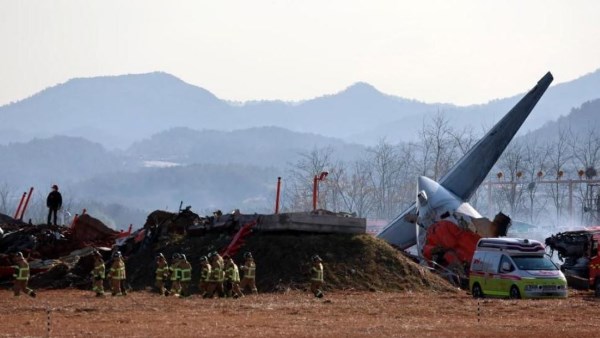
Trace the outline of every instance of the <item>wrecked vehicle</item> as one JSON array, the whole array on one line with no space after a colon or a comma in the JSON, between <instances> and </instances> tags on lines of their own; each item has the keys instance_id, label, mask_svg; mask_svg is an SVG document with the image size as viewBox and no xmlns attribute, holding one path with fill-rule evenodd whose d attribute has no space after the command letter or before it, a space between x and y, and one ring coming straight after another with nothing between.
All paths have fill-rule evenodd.
<instances>
[{"instance_id":1,"label":"wrecked vehicle","mask_svg":"<svg viewBox=\"0 0 600 338\"><path fill-rule=\"evenodd\" d=\"M545 239L546 245L552 250L558 252L558 258L563 262L561 269L564 273L570 286L574 288L583 290L594 289L596 297L600 297L600 258L598 254L598 243L600 240L600 227L594 227L585 230L561 232Z\"/></svg>"}]
</instances>

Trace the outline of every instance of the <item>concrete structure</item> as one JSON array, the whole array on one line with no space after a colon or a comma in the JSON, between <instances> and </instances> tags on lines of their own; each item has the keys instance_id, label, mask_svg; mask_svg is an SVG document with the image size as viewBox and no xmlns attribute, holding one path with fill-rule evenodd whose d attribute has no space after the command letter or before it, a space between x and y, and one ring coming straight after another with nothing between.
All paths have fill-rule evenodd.
<instances>
[{"instance_id":1,"label":"concrete structure","mask_svg":"<svg viewBox=\"0 0 600 338\"><path fill-rule=\"evenodd\" d=\"M260 215L258 223L255 227L258 231L265 232L296 231L304 232L319 233L361 234L366 233L366 219L354 217L343 213L334 213L318 210L316 213L310 212L303 212L285 213L266 215Z\"/></svg>"}]
</instances>

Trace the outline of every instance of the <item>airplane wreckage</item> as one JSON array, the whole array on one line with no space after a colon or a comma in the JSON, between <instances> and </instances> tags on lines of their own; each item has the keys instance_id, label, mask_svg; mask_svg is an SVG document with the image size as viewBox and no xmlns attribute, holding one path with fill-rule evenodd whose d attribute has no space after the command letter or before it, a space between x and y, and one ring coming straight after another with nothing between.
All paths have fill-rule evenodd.
<instances>
[{"instance_id":1,"label":"airplane wreckage","mask_svg":"<svg viewBox=\"0 0 600 338\"><path fill-rule=\"evenodd\" d=\"M462 157L438 183L424 176L418 177L416 202L389 223L377 236L399 249L405 250L416 245L418 258L423 262L459 277L465 278L478 241L481 237L493 237L506 236L511 221L509 217L501 213L497 214L493 221L481 216L468 202L506 148L553 80L553 77L549 71L500 121Z\"/></svg>"}]
</instances>

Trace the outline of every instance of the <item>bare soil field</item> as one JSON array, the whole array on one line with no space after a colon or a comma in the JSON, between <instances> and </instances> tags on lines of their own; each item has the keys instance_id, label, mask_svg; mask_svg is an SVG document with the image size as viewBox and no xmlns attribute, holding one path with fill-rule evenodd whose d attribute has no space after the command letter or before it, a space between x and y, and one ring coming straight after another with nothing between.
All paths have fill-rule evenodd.
<instances>
[{"instance_id":1,"label":"bare soil field","mask_svg":"<svg viewBox=\"0 0 600 338\"><path fill-rule=\"evenodd\" d=\"M206 337L270 337L274 336L351 337L358 336L431 337L585 337L596 336L600 330L600 302L587 292L571 292L570 298L563 300L532 300L472 299L465 291L451 292L421 291L417 292L368 292L337 291L328 293L324 299L316 299L307 292L270 293L236 299L203 299L196 295L183 299L159 296L146 291L134 292L122 297L95 298L91 291L71 290L41 290L35 300L26 296L15 297L7 290L0 290L0 337Z\"/></svg>"}]
</instances>

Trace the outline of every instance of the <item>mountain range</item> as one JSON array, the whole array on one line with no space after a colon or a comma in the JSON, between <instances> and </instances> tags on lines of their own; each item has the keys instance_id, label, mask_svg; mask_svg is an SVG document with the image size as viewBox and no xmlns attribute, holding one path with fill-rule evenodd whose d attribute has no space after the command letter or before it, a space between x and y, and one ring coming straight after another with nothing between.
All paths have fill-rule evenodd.
<instances>
[{"instance_id":1,"label":"mountain range","mask_svg":"<svg viewBox=\"0 0 600 338\"><path fill-rule=\"evenodd\" d=\"M0 144L56 135L83 137L111 149L115 148L124 149L136 142L171 128L182 127L226 131L268 126L274 126L298 132L317 134L341 139L348 142L370 145L384 138L391 142L414 140L422 124L432 115L441 112L447 114L453 124L489 127L505 113L523 94L501 99L496 99L484 104L460 107L452 104L426 103L385 94L366 83L356 83L338 93L298 102L268 101L231 102L220 99L205 89L188 84L167 73L156 73L73 79L42 91L28 98L0 107ZM523 131L533 130L547 122L553 121L583 103L600 97L600 69L574 80L552 86L542 99L524 126ZM538 79L531 79L532 87Z\"/></svg>"}]
</instances>

